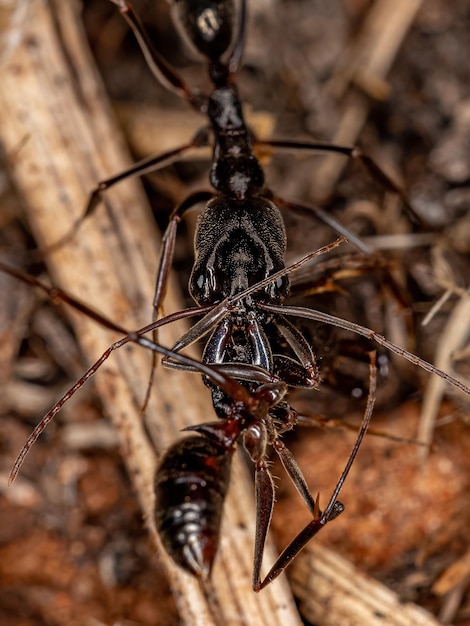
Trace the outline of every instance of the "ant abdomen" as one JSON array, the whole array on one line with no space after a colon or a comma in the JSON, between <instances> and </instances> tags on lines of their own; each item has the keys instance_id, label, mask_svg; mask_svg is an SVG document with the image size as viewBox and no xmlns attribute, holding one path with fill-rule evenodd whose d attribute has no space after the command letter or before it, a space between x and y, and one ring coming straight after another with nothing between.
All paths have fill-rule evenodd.
<instances>
[{"instance_id":1,"label":"ant abdomen","mask_svg":"<svg viewBox=\"0 0 470 626\"><path fill-rule=\"evenodd\" d=\"M200 578L207 579L210 574L213 562L217 551L224 500L228 488L232 455L226 447L217 442L198 435L194 435L177 442L165 454L155 474L155 522L163 545L174 561L187 571Z\"/></svg>"}]
</instances>

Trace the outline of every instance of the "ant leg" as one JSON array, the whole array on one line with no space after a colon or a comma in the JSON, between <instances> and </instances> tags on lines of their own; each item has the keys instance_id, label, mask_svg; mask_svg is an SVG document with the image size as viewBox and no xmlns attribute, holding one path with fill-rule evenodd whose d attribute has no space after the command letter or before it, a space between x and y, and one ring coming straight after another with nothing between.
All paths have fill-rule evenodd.
<instances>
[{"instance_id":1,"label":"ant leg","mask_svg":"<svg viewBox=\"0 0 470 626\"><path fill-rule=\"evenodd\" d=\"M290 295L299 296L308 296L331 291L343 291L336 281L360 277L374 271L384 272L384 277L379 281L382 285L385 281L392 294L403 309L412 308L408 291L393 277L393 266L390 261L379 254L373 254L365 256L345 254L340 257L335 257L324 262L316 264L313 269L316 276L312 277L312 271L308 269L310 276L305 271L305 276L300 272L291 282Z\"/></svg>"},{"instance_id":2,"label":"ant leg","mask_svg":"<svg viewBox=\"0 0 470 626\"><path fill-rule=\"evenodd\" d=\"M272 444L277 453L284 468L302 499L311 513L315 516L316 505L316 501L311 494L304 476L298 464L292 454L280 439L276 439Z\"/></svg>"},{"instance_id":3,"label":"ant leg","mask_svg":"<svg viewBox=\"0 0 470 626\"><path fill-rule=\"evenodd\" d=\"M162 247L159 260L153 304L154 312L154 319L157 319L165 295L168 277L173 259L177 228L185 212L189 210L200 203L207 202L214 196L214 193L209 191L201 191L193 193L174 209L170 216L167 228L162 238Z\"/></svg>"},{"instance_id":4,"label":"ant leg","mask_svg":"<svg viewBox=\"0 0 470 626\"><path fill-rule=\"evenodd\" d=\"M260 591L267 582L261 580L261 571L265 542L271 519L275 496L274 486L271 474L268 469L264 457L256 460L256 497L257 521L255 539L253 575L253 590ZM278 455L284 468L305 504L315 519L318 518L318 504L312 496L302 472L293 456L280 439L276 437L272 444ZM342 504L335 499L334 518L341 513L344 508ZM334 519L331 512L328 519ZM249 453L253 454L251 448Z\"/></svg>"},{"instance_id":5,"label":"ant leg","mask_svg":"<svg viewBox=\"0 0 470 626\"><path fill-rule=\"evenodd\" d=\"M350 267L345 270L341 270L332 276L320 271L320 264L318 268L319 273L322 277L322 285L329 289L335 289L334 281L343 276L347 278L371 271L376 275L381 285L386 291L398 304L401 309L401 314L406 326L408 338L413 337L414 327L414 321L412 311L412 302L408 291L397 276L393 272L393 265L389 262L385 261L379 252L364 242L320 208L310 204L289 202L277 197L273 200L280 206L299 214L312 213L321 221L338 233L346 236L349 242L365 255L363 259L354 258L350 261L354 264L354 268L351 272ZM315 292L315 284L309 284L302 291L302 295ZM298 286L294 285L292 291L300 291ZM336 258L329 263L339 263Z\"/></svg>"},{"instance_id":6,"label":"ant leg","mask_svg":"<svg viewBox=\"0 0 470 626\"><path fill-rule=\"evenodd\" d=\"M173 262L174 250L176 240L177 228L185 212L201 202L206 202L212 198L214 194L212 192L203 191L193 193L174 209L170 217L168 226L162 238L162 246L158 266L155 291L153 303L153 320L158 319L158 315L162 312L162 304L166 291L169 273ZM150 397L153 379L157 363L156 358L156 352L152 356L150 372L145 395L141 408L141 412L144 413L147 407ZM153 334L154 341L158 343L158 332L155 330Z\"/></svg>"},{"instance_id":7,"label":"ant leg","mask_svg":"<svg viewBox=\"0 0 470 626\"><path fill-rule=\"evenodd\" d=\"M266 146L280 149L293 150L302 150L312 152L327 152L341 154L350 158L359 160L364 166L372 177L385 189L398 195L404 206L411 220L417 225L423 228L427 227L426 223L415 211L401 187L394 182L378 165L372 158L362 152L358 146L342 146L331 144L304 141L278 140L255 140L255 145Z\"/></svg>"},{"instance_id":8,"label":"ant leg","mask_svg":"<svg viewBox=\"0 0 470 626\"><path fill-rule=\"evenodd\" d=\"M397 281L394 277L390 269L383 262L375 249L364 242L321 208L311 204L291 202L278 197L274 196L273 200L278 206L292 211L301 215L310 214L314 214L318 219L331 228L335 232L343 236L362 253L366 255L369 259L361 262L360 268L357 268L357 258L353 261L356 266L356 270L363 270L369 267L372 269L381 269L384 273L384 282L392 294L404 309L411 309L411 302L407 291ZM408 327L412 326L411 321L407 319Z\"/></svg>"},{"instance_id":9,"label":"ant leg","mask_svg":"<svg viewBox=\"0 0 470 626\"><path fill-rule=\"evenodd\" d=\"M397 267L392 259L385 258L379 252L368 255L347 254L333 258L317 264L312 268L294 277L291 283L290 295L297 297L313 296L327 292L334 292L346 294L351 294L351 288L347 282L362 276L372 275L376 291L383 294L383 302L388 311L392 310L394 316L396 310L404 324L402 343L412 349L414 345L413 338L415 334L415 321L413 313L413 304L410 294L401 278L396 271ZM388 308L393 302L393 309Z\"/></svg>"},{"instance_id":10,"label":"ant leg","mask_svg":"<svg viewBox=\"0 0 470 626\"><path fill-rule=\"evenodd\" d=\"M329 418L318 415L296 414L297 424L301 427L321 429L335 429L352 431L357 432L357 425L342 419ZM398 436L383 430L373 428L369 428L366 435L381 438L397 443L417 446L431 451L433 445L417 440L419 439Z\"/></svg>"},{"instance_id":11,"label":"ant leg","mask_svg":"<svg viewBox=\"0 0 470 626\"><path fill-rule=\"evenodd\" d=\"M450 375L421 358L391 342L382 335L368 328L323 312L311 309L307 309L302 307L283 306L260 304L260 308L273 313L280 313L323 323L343 329L365 337L373 341L407 360L411 363L430 373L438 376L467 395L470 395L470 387L458 379Z\"/></svg>"},{"instance_id":12,"label":"ant leg","mask_svg":"<svg viewBox=\"0 0 470 626\"><path fill-rule=\"evenodd\" d=\"M204 112L207 102L207 98L196 90L191 90L179 74L158 51L154 48L142 23L131 3L124 0L110 0L115 4L132 29L142 51L149 68L157 80L166 88L184 98L199 112Z\"/></svg>"},{"instance_id":13,"label":"ant leg","mask_svg":"<svg viewBox=\"0 0 470 626\"><path fill-rule=\"evenodd\" d=\"M289 386L305 388L314 388L318 386L320 377L315 357L310 345L306 340L302 333L290 322L281 315L275 315L272 321L276 329L293 351L298 360L278 354L274 355L274 370L280 378L286 382Z\"/></svg>"},{"instance_id":14,"label":"ant leg","mask_svg":"<svg viewBox=\"0 0 470 626\"><path fill-rule=\"evenodd\" d=\"M229 75L228 76L228 83L232 82L241 64L243 52L245 47L247 14L246 5L246 0L241 0L240 5L239 26L234 46L227 63Z\"/></svg>"},{"instance_id":15,"label":"ant leg","mask_svg":"<svg viewBox=\"0 0 470 626\"><path fill-rule=\"evenodd\" d=\"M347 281L365 275L372 275L378 292L382 292L384 296L383 302L387 307L394 302L394 312L397 308L405 329L403 341L412 350L414 345L413 338L415 334L415 322L412 299L394 260L384 256L378 251L373 250L356 238L355 244L359 241L366 255L347 254L333 258L317 264L312 268L315 273L315 277L307 276L307 272L302 276L295 277L291 284L290 295L299 296L309 296L326 292L337 292L350 293L347 284L343 287L338 281Z\"/></svg>"},{"instance_id":16,"label":"ant leg","mask_svg":"<svg viewBox=\"0 0 470 626\"><path fill-rule=\"evenodd\" d=\"M271 522L275 498L275 489L272 476L268 468L266 460L263 458L256 463L255 476L256 525L253 564L252 587L255 590L261 589L261 570L267 536Z\"/></svg>"},{"instance_id":17,"label":"ant leg","mask_svg":"<svg viewBox=\"0 0 470 626\"><path fill-rule=\"evenodd\" d=\"M244 433L243 444L255 466L255 486L256 520L252 586L256 591L259 587L261 579L261 570L266 540L272 517L275 498L275 488L273 479L266 460L266 450L268 443L268 436L265 424L259 424L258 428L250 428Z\"/></svg>"},{"instance_id":18,"label":"ant leg","mask_svg":"<svg viewBox=\"0 0 470 626\"><path fill-rule=\"evenodd\" d=\"M320 512L318 499L314 502L313 519L310 523L306 525L288 545L278 558L265 578L254 587L254 591L260 591L280 575L303 548L328 522L334 520L345 508L337 499L359 450L361 444L365 435L371 419L375 402L377 372L375 362L375 353L371 353L369 394L363 420L355 444L331 497L324 511ZM298 477L295 473L295 468L289 468L293 473L293 481L300 494L303 496L299 488L303 489L302 483L297 484ZM311 503L310 496L307 505L310 509Z\"/></svg>"},{"instance_id":19,"label":"ant leg","mask_svg":"<svg viewBox=\"0 0 470 626\"><path fill-rule=\"evenodd\" d=\"M291 202L274 195L273 202L279 207L284 208L301 215L312 214L320 221L331 228L336 233L344 237L361 252L367 255L373 255L375 250L366 244L356 235L350 231L338 221L324 210L312 204Z\"/></svg>"},{"instance_id":20,"label":"ant leg","mask_svg":"<svg viewBox=\"0 0 470 626\"><path fill-rule=\"evenodd\" d=\"M42 257L55 251L70 241L75 235L82 224L94 211L101 200L104 192L125 179L136 176L142 176L149 172L165 167L181 157L184 153L193 148L200 148L208 145L208 132L205 127L198 130L190 142L180 147L166 152L157 156L153 155L142 160L125 170L108 179L99 182L89 195L87 204L83 214L78 217L72 225L67 233L54 243L44 248L39 249L39 253Z\"/></svg>"}]
</instances>

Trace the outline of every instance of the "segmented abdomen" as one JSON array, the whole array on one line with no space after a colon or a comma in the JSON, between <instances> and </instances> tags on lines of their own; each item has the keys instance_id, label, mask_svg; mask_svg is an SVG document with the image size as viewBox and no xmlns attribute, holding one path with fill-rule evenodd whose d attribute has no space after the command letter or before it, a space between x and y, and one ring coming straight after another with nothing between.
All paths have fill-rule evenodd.
<instances>
[{"instance_id":1,"label":"segmented abdomen","mask_svg":"<svg viewBox=\"0 0 470 626\"><path fill-rule=\"evenodd\" d=\"M168 553L175 562L194 575L205 579L209 576L217 549L224 501L229 481L232 452L220 444L203 436L190 436L178 442L169 449L163 458L155 474L155 489L156 501L155 516L156 526L163 544Z\"/></svg>"}]
</instances>

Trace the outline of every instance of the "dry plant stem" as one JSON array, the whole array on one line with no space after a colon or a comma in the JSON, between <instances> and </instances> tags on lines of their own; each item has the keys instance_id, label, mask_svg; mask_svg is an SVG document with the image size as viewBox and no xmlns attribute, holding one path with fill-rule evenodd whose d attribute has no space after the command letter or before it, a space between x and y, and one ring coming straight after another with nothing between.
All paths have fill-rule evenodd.
<instances>
[{"instance_id":1,"label":"dry plant stem","mask_svg":"<svg viewBox=\"0 0 470 626\"><path fill-rule=\"evenodd\" d=\"M469 321L470 317L470 292L457 286L452 270L445 258L445 250L439 244L432 249L434 273L439 284L445 291L439 300L423 321L424 326L451 295L458 295L459 299L453 308L442 333L438 338L435 359L436 366L445 368L447 372L452 372L453 359L466 344L470 333ZM425 444L432 442L434 429L442 399L445 391L445 385L441 385L431 379L424 395L418 433L418 439ZM420 453L420 462L425 463L427 456L427 452L424 448Z\"/></svg>"},{"instance_id":2,"label":"dry plant stem","mask_svg":"<svg viewBox=\"0 0 470 626\"><path fill-rule=\"evenodd\" d=\"M432 588L433 593L443 598L443 602L440 613L440 621L444 624L452 624L456 614L461 604L464 593L470 581L470 549L462 557L452 563L440 576L434 584Z\"/></svg>"},{"instance_id":3,"label":"dry plant stem","mask_svg":"<svg viewBox=\"0 0 470 626\"><path fill-rule=\"evenodd\" d=\"M352 49L347 49L340 62L337 75L332 80L332 87L337 98L343 98L346 94L344 110L336 132L332 139L333 143L343 145L355 145L369 114L369 103L367 97L356 90L347 93L351 85L355 83L372 94L386 83L386 77L403 40L413 21L422 3L422 0L378 0L369 11L361 32ZM314 197L320 200L330 195L347 160L331 155L324 159L314 173L311 188ZM378 86L377 90L373 86Z\"/></svg>"},{"instance_id":4,"label":"dry plant stem","mask_svg":"<svg viewBox=\"0 0 470 626\"><path fill-rule=\"evenodd\" d=\"M402 604L398 596L380 583L363 574L340 556L329 550L311 543L291 567L289 577L293 591L300 601L299 606L302 614L310 622L324 626L364 626L438 626L439 622L429 613L420 607L411 603ZM310 593L315 588L315 594Z\"/></svg>"},{"instance_id":5,"label":"dry plant stem","mask_svg":"<svg viewBox=\"0 0 470 626\"><path fill-rule=\"evenodd\" d=\"M453 309L438 342L434 362L437 367L451 373L459 379L458 373L452 372L452 356L467 342L470 331L468 321L470 317L470 293L464 293ZM434 427L444 393L446 389L445 381L432 377L429 381L423 400L422 410L418 432L418 440L426 444L431 444L433 437ZM420 459L423 463L428 455L428 446L420 450Z\"/></svg>"},{"instance_id":6,"label":"dry plant stem","mask_svg":"<svg viewBox=\"0 0 470 626\"><path fill-rule=\"evenodd\" d=\"M129 163L80 30L79 3L31 0L18 45L1 69L0 115L0 138L14 182L24 201L25 211L40 246L50 245L66 233L85 205L88 194L98 180L124 169ZM138 348L123 349L114 355L94 378L107 413L118 431L122 452L159 556L175 596L182 623L209 626L218 624L295 625L301 623L283 577L259 595L251 591L252 550L254 533L253 486L238 458L235 463L232 486L226 509L223 539L213 575L213 589L204 591L197 581L172 565L161 549L152 525L153 494L152 482L156 459L139 415L140 405L144 397L150 362L149 354ZM73 242L46 258L54 282L124 326L135 329L150 321L159 240L150 222L142 193L135 184L126 182L108 194L105 202L83 227ZM213 410L199 376L159 368L147 414L148 428L160 453L178 437L183 426L213 419ZM116 337L82 316L70 312L71 318L84 353L90 362L95 360ZM182 333L182 327L161 331L160 341L169 347ZM174 293L168 293L166 311L180 309ZM268 548L267 559L273 561L272 549Z\"/></svg>"}]
</instances>

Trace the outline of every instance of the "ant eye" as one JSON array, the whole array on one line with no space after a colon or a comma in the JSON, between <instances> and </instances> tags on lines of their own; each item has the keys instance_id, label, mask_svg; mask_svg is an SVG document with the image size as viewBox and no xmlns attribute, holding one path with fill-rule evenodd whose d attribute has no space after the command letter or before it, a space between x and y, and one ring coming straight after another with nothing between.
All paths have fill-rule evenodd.
<instances>
[{"instance_id":1,"label":"ant eye","mask_svg":"<svg viewBox=\"0 0 470 626\"><path fill-rule=\"evenodd\" d=\"M195 300L199 303L213 303L217 288L217 284L215 275L213 269L209 267L207 267L197 274L193 274L190 280L190 291Z\"/></svg>"},{"instance_id":2,"label":"ant eye","mask_svg":"<svg viewBox=\"0 0 470 626\"><path fill-rule=\"evenodd\" d=\"M198 287L201 291L204 287L205 282L205 278L204 274L200 274L196 281L197 288Z\"/></svg>"},{"instance_id":3,"label":"ant eye","mask_svg":"<svg viewBox=\"0 0 470 626\"><path fill-rule=\"evenodd\" d=\"M283 276L275 281L272 285L268 286L265 291L273 301L280 302L287 296L289 288L289 280L287 276Z\"/></svg>"}]
</instances>

